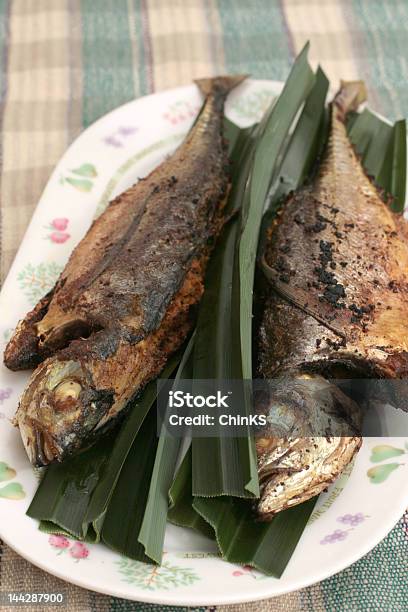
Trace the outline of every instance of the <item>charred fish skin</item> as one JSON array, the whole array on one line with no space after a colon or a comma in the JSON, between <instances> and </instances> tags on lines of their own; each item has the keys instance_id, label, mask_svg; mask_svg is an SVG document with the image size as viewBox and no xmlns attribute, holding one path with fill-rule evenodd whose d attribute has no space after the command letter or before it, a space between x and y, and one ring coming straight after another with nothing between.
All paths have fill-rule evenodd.
<instances>
[{"instance_id":1,"label":"charred fish skin","mask_svg":"<svg viewBox=\"0 0 408 612\"><path fill-rule=\"evenodd\" d=\"M402 378L408 375L408 244L403 234L408 224L403 218L390 210L371 181L366 175L348 139L344 122L345 116L361 99L358 83L344 85L332 104L330 134L324 158L313 183L290 195L271 230L264 258L264 262L271 288L266 299L259 337L259 370L265 377L276 377L287 371L312 370L329 372L339 366L347 368L353 373L363 373L382 378Z\"/></svg>"},{"instance_id":2,"label":"charred fish skin","mask_svg":"<svg viewBox=\"0 0 408 612\"><path fill-rule=\"evenodd\" d=\"M223 224L222 212L229 185L229 162L223 134L223 110L226 97L231 89L244 80L245 75L203 79L196 82L205 98L198 117L185 140L175 153L150 174L113 201L95 222L73 252L50 297L19 324L5 351L5 365L14 370L27 368L43 361L33 374L21 399L16 416L27 452L33 464L44 465L79 450L90 436L94 436L118 415L130 399L161 371L170 355L182 345L193 325L195 308L201 298L206 265L213 243Z\"/></svg>"},{"instance_id":3,"label":"charred fish skin","mask_svg":"<svg viewBox=\"0 0 408 612\"><path fill-rule=\"evenodd\" d=\"M307 374L312 377L337 378L358 378L362 377L401 378L408 375L408 244L404 236L407 226L401 216L392 213L365 172L347 136L345 122L346 115L363 101L365 94L362 82L343 83L331 106L331 124L325 154L316 176L311 184L290 195L270 229L261 264L268 281L258 333L258 374L265 378L287 377L294 380ZM307 438L302 438L289 450L287 439L285 461L298 466L281 490L274 488L280 467L273 448L270 455L275 456L274 475L266 479L257 511L261 517L269 518L282 509L306 500L319 493L338 476L357 451L361 443L359 435L344 435L332 435L333 445L321 437L312 438L317 450L312 461L299 453L299 445L312 451ZM258 446L258 466L261 474L267 451ZM303 478L299 477L299 466L304 469ZM315 477L305 477L307 472Z\"/></svg>"}]
</instances>

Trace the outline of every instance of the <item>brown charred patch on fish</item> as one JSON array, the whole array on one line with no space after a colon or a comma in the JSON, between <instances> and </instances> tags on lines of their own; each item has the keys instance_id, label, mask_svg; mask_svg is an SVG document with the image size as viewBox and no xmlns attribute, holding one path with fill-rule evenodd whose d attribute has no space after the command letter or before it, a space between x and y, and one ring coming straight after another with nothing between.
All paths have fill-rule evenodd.
<instances>
[{"instance_id":1,"label":"brown charred patch on fish","mask_svg":"<svg viewBox=\"0 0 408 612\"><path fill-rule=\"evenodd\" d=\"M264 293L258 337L258 374L266 378L287 377L292 380L305 373L328 378L400 378L408 375L408 260L407 223L398 215L394 214L384 202L379 192L367 176L348 138L344 121L348 111L355 109L366 95L361 82L344 83L331 106L331 125L325 153L317 173L312 183L290 194L267 235L262 265L268 282ZM305 453L299 455L299 449L307 447L306 438L294 442L286 439L286 450L292 459L293 475L283 474L275 457L274 473L264 480L263 496L258 507L259 514L267 518L290 505L304 501L321 491L336 478L350 461L360 446L360 436L342 433L338 435L331 433L330 444L322 438L310 438L317 447L309 447L309 455L318 449L313 462L307 462ZM265 458L275 456L277 451L258 449L259 471ZM275 443L284 450L285 443L277 437ZM406 401L399 406L406 409Z\"/></svg>"},{"instance_id":2,"label":"brown charred patch on fish","mask_svg":"<svg viewBox=\"0 0 408 612\"><path fill-rule=\"evenodd\" d=\"M56 285L53 295L41 314L20 324L21 332L11 339L6 352L6 365L14 370L28 366L24 344L29 337L31 359L37 362L46 359L29 383L30 394L23 395L18 412L20 424L30 410L39 411L41 381L38 376L48 379L64 364L76 364L86 380L80 381L84 389L76 401L78 415L70 417L76 428L66 420L57 436L52 430L53 423L44 429L58 441L54 459L61 460L67 452L82 446L84 435L78 436L77 421L86 433L101 428L121 411L128 400L161 371L168 358L185 340L193 324L195 307L202 295L206 262L223 223L223 208L229 188L228 157L222 131L224 102L228 92L246 77L239 76L200 80L198 84L205 97L200 113L184 142L171 157L149 175L113 201L106 210L93 224L85 237L76 248ZM85 392L106 393L110 399L85 397ZM70 443L63 445L64 434Z\"/></svg>"}]
</instances>

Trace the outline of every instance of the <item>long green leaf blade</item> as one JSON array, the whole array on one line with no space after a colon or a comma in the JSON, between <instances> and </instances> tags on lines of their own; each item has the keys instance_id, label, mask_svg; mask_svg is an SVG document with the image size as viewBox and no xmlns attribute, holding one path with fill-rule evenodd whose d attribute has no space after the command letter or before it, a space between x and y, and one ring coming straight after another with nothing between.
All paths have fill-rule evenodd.
<instances>
[{"instance_id":1,"label":"long green leaf blade","mask_svg":"<svg viewBox=\"0 0 408 612\"><path fill-rule=\"evenodd\" d=\"M307 46L297 59L282 93L267 115L266 119L255 131L251 140L244 153L245 157L239 171L240 188L237 192L241 213L242 237L238 236L238 229L235 224L223 238L219 260L213 260L209 270L210 290L203 300L198 323L194 375L196 379L220 378L227 379L252 378L252 370L247 367L252 361L252 298L256 253L262 214L267 194L279 155L293 121L314 82L314 76L307 61ZM254 444L249 431L247 439L224 438L221 430L218 438L205 439L193 439L193 495L212 496L227 494L242 497L251 497L259 494ZM246 397L247 413L251 413L250 397ZM239 240L238 259L234 257ZM213 318L214 306L218 317Z\"/></svg>"},{"instance_id":2,"label":"long green leaf blade","mask_svg":"<svg viewBox=\"0 0 408 612\"><path fill-rule=\"evenodd\" d=\"M277 200L299 187L307 177L315 164L316 158L322 146L325 133L324 127L325 117L325 102L329 86L329 82L322 69L318 67L313 88L307 98L303 109L295 129L293 133L276 182L278 187L273 193L273 198Z\"/></svg>"},{"instance_id":3,"label":"long green leaf blade","mask_svg":"<svg viewBox=\"0 0 408 612\"><path fill-rule=\"evenodd\" d=\"M164 425L161 430L145 509L143 519L138 537L138 541L143 545L146 555L157 563L161 563L169 503L168 493L174 476L174 472L180 449L182 439L169 435ZM190 379L192 375L191 357L194 344L194 333L189 341L182 358L174 380L173 387L176 388L180 379Z\"/></svg>"},{"instance_id":4,"label":"long green leaf blade","mask_svg":"<svg viewBox=\"0 0 408 612\"><path fill-rule=\"evenodd\" d=\"M194 379L199 380L213 379L222 380L241 378L242 370L239 339L233 323L234 281L237 271L235 256L239 225L239 221L236 216L225 227L215 252L209 263L206 278L205 292L200 307L197 325L194 352ZM259 494L255 456L252 439L248 435L248 439L223 438L221 431L219 437L203 439L194 438L192 444L193 466L193 494L208 495L227 494L241 496L253 496ZM255 140L255 127L240 131L231 153L233 184L227 207L227 215L237 211L242 207L242 198L251 167ZM200 393L196 383L193 391Z\"/></svg>"},{"instance_id":5,"label":"long green leaf blade","mask_svg":"<svg viewBox=\"0 0 408 612\"><path fill-rule=\"evenodd\" d=\"M282 92L270 111L257 144L250 181L249 192L249 204L247 210L243 210L242 220L243 228L239 246L239 280L240 284L239 299L240 340L241 346L242 370L243 378L250 380L252 375L252 301L256 259L260 228L267 195L274 173L277 169L275 166L289 130L301 106L314 84L314 75L307 61L308 46L307 44L296 60Z\"/></svg>"},{"instance_id":6,"label":"long green leaf blade","mask_svg":"<svg viewBox=\"0 0 408 612\"><path fill-rule=\"evenodd\" d=\"M150 558L146 556L144 546L138 541L138 537L146 506L150 483L157 447L157 414L152 410L145 420L140 430L140 434L133 443L121 471L106 512L101 533L101 539L109 547L132 559L147 562L151 562Z\"/></svg>"},{"instance_id":7,"label":"long green leaf blade","mask_svg":"<svg viewBox=\"0 0 408 612\"><path fill-rule=\"evenodd\" d=\"M401 120L396 122L393 128L392 137L387 153L387 157L385 162L377 179L378 184L384 188L386 193L392 196L391 208L395 212L403 212L405 204L406 188L407 139L406 126L406 120Z\"/></svg>"},{"instance_id":8,"label":"long green leaf blade","mask_svg":"<svg viewBox=\"0 0 408 612\"><path fill-rule=\"evenodd\" d=\"M176 525L193 529L213 540L215 536L212 527L193 509L192 480L192 456L190 448L186 454L180 466L169 492L170 504L168 515L169 520Z\"/></svg>"}]
</instances>

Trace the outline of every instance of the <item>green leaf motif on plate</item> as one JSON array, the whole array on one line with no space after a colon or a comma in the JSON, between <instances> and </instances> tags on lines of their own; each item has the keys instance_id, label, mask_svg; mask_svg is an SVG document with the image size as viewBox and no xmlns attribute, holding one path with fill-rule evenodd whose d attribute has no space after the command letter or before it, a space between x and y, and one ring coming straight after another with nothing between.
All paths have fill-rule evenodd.
<instances>
[{"instance_id":1,"label":"green leaf motif on plate","mask_svg":"<svg viewBox=\"0 0 408 612\"><path fill-rule=\"evenodd\" d=\"M268 89L263 89L241 97L235 101L232 106L232 109L238 116L247 120L251 120L255 122L261 119L265 111L269 106L275 95Z\"/></svg>"},{"instance_id":2,"label":"green leaf motif on plate","mask_svg":"<svg viewBox=\"0 0 408 612\"><path fill-rule=\"evenodd\" d=\"M90 192L93 186L93 182L87 179L78 179L70 177L66 177L65 181L69 183L70 185L83 192Z\"/></svg>"},{"instance_id":3,"label":"green leaf motif on plate","mask_svg":"<svg viewBox=\"0 0 408 612\"><path fill-rule=\"evenodd\" d=\"M394 463L389 464L381 465L370 468L367 472L369 478L371 483L375 484L379 484L385 481L393 471L394 471L402 464Z\"/></svg>"},{"instance_id":4,"label":"green leaf motif on plate","mask_svg":"<svg viewBox=\"0 0 408 612\"><path fill-rule=\"evenodd\" d=\"M190 568L177 566L164 562L161 566L153 565L133 560L127 558L123 558L116 562L123 581L129 583L134 584L143 589L151 591L158 590L166 590L184 586L188 586L200 580L199 576Z\"/></svg>"},{"instance_id":5,"label":"green leaf motif on plate","mask_svg":"<svg viewBox=\"0 0 408 612\"><path fill-rule=\"evenodd\" d=\"M384 444L385 445L379 445L372 448L370 460L373 463L377 463L393 457L399 456L406 453L404 450L393 446Z\"/></svg>"},{"instance_id":6,"label":"green leaf motif on plate","mask_svg":"<svg viewBox=\"0 0 408 612\"><path fill-rule=\"evenodd\" d=\"M44 262L35 266L30 263L25 266L18 274L17 278L20 288L28 299L31 305L35 305L38 300L44 296L47 292L51 290L55 283L63 268L63 266L55 262Z\"/></svg>"},{"instance_id":7,"label":"green leaf motif on plate","mask_svg":"<svg viewBox=\"0 0 408 612\"><path fill-rule=\"evenodd\" d=\"M94 165L89 163L85 163L75 169L72 169L71 172L77 175L84 177L88 177L95 178L97 175L97 171Z\"/></svg>"},{"instance_id":8,"label":"green leaf motif on plate","mask_svg":"<svg viewBox=\"0 0 408 612\"><path fill-rule=\"evenodd\" d=\"M1 488L0 489L0 498L3 498L11 500L19 500L23 499L26 495L24 489L20 483L11 483Z\"/></svg>"},{"instance_id":9,"label":"green leaf motif on plate","mask_svg":"<svg viewBox=\"0 0 408 612\"><path fill-rule=\"evenodd\" d=\"M8 466L8 464L4 462L0 462L0 482L2 482L13 479L16 475L16 471L12 468Z\"/></svg>"},{"instance_id":10,"label":"green leaf motif on plate","mask_svg":"<svg viewBox=\"0 0 408 612\"><path fill-rule=\"evenodd\" d=\"M92 190L94 183L93 181L98 175L96 168L93 164L88 163L84 163L78 167L67 171L74 176L61 176L60 181L61 186L67 183L76 189L83 192L89 192Z\"/></svg>"}]
</instances>

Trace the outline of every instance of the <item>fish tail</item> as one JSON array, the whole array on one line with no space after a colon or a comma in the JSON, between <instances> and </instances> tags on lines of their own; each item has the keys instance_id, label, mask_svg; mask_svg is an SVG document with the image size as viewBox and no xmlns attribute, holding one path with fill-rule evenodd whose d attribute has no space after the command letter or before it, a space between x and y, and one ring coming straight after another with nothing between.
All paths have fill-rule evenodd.
<instances>
[{"instance_id":1,"label":"fish tail","mask_svg":"<svg viewBox=\"0 0 408 612\"><path fill-rule=\"evenodd\" d=\"M245 73L244 75L228 75L209 78L198 79L194 81L204 96L207 97L212 94L226 97L230 91L248 77Z\"/></svg>"},{"instance_id":2,"label":"fish tail","mask_svg":"<svg viewBox=\"0 0 408 612\"><path fill-rule=\"evenodd\" d=\"M367 99L367 90L364 81L341 81L339 90L335 96L332 104L338 109L340 119L344 120L347 114L358 109L359 105Z\"/></svg>"}]
</instances>

